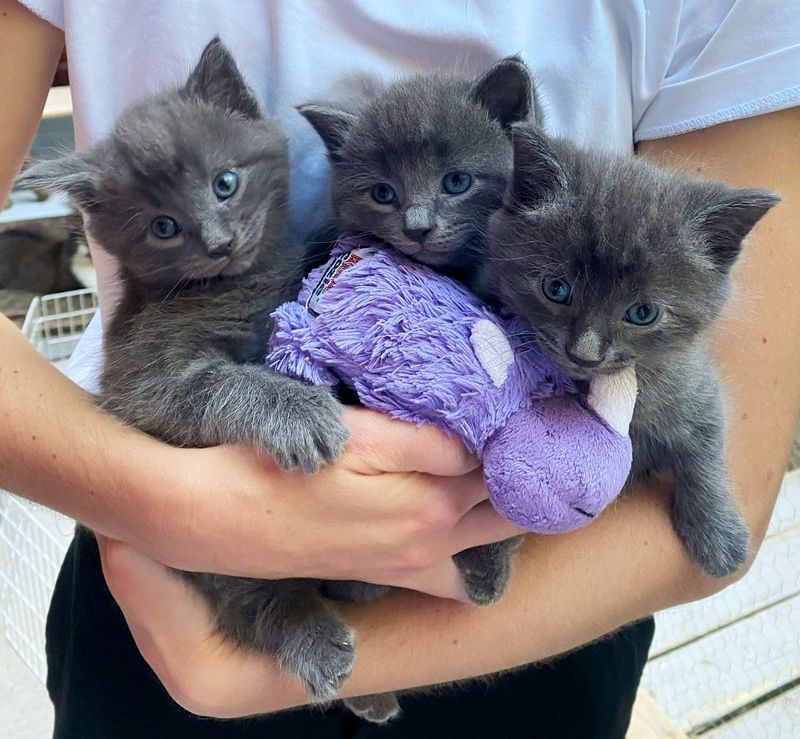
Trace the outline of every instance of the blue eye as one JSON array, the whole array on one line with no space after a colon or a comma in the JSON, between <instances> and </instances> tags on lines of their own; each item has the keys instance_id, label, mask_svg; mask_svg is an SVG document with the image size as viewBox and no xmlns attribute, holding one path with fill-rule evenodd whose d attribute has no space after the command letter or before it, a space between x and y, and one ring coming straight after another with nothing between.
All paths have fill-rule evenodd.
<instances>
[{"instance_id":1,"label":"blue eye","mask_svg":"<svg viewBox=\"0 0 800 739\"><path fill-rule=\"evenodd\" d=\"M215 194L220 200L224 200L232 196L238 188L240 179L238 174L233 170L226 170L217 175L213 182L213 189Z\"/></svg>"},{"instance_id":2,"label":"blue eye","mask_svg":"<svg viewBox=\"0 0 800 739\"><path fill-rule=\"evenodd\" d=\"M571 285L564 278L557 278L545 277L542 281L541 288L544 295L551 301L556 303L567 304L569 303L572 291Z\"/></svg>"},{"instance_id":3,"label":"blue eye","mask_svg":"<svg viewBox=\"0 0 800 739\"><path fill-rule=\"evenodd\" d=\"M164 214L153 219L150 225L151 232L159 239L170 239L177 235L181 230L180 224L174 219Z\"/></svg>"},{"instance_id":4,"label":"blue eye","mask_svg":"<svg viewBox=\"0 0 800 739\"><path fill-rule=\"evenodd\" d=\"M627 322L637 326L646 326L655 322L660 314L660 310L657 305L646 303L631 305L626 311L623 319Z\"/></svg>"},{"instance_id":5,"label":"blue eye","mask_svg":"<svg viewBox=\"0 0 800 739\"><path fill-rule=\"evenodd\" d=\"M454 171L446 174L442 180L442 187L444 191L450 194L461 194L465 192L471 187L472 181L472 176L466 172Z\"/></svg>"},{"instance_id":6,"label":"blue eye","mask_svg":"<svg viewBox=\"0 0 800 739\"><path fill-rule=\"evenodd\" d=\"M387 183L375 183L370 190L371 197L377 202L381 204L390 204L396 201L397 197L396 193L393 187Z\"/></svg>"}]
</instances>

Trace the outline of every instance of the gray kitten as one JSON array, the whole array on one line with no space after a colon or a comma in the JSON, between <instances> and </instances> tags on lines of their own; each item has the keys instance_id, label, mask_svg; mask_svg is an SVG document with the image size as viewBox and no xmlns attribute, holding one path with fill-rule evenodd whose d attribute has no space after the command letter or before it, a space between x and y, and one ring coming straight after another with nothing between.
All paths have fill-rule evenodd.
<instances>
[{"instance_id":1,"label":"gray kitten","mask_svg":"<svg viewBox=\"0 0 800 739\"><path fill-rule=\"evenodd\" d=\"M68 192L82 211L88 231L119 259L124 295L106 331L101 405L128 423L175 445L196 447L243 442L264 450L285 469L299 468L311 472L338 455L348 436L337 402L326 389L305 385L267 370L262 362L269 332L269 313L280 303L295 296L301 274L285 240L288 181L287 142L277 123L263 118L227 49L216 39L207 46L184 88L147 99L123 112L111 136L88 151L36 165L21 176L19 184ZM320 595L320 582L310 580L265 581L200 573L183 573L207 597L220 629L245 647L274 654L283 666L298 674L314 698L331 699L351 669L355 656L352 631Z\"/></svg>"},{"instance_id":2,"label":"gray kitten","mask_svg":"<svg viewBox=\"0 0 800 739\"><path fill-rule=\"evenodd\" d=\"M407 256L471 285L480 263L484 237L490 215L501 206L512 171L511 125L534 116L533 86L529 70L517 56L503 59L477 80L466 80L434 74L413 77L380 89L366 84L339 103L309 103L298 107L324 140L331 164L331 197L339 233L366 235L386 243ZM474 548L454 556L472 602L483 605L496 602L506 589L513 555L522 540L518 538ZM384 721L400 710L392 693L346 700L352 710L368 720ZM367 600L383 594L387 588L361 583L329 583L327 595L343 600Z\"/></svg>"},{"instance_id":3,"label":"gray kitten","mask_svg":"<svg viewBox=\"0 0 800 739\"><path fill-rule=\"evenodd\" d=\"M489 215L500 207L512 169L512 154L508 126L531 117L534 105L531 76L525 64L515 56L502 60L477 80L466 80L435 74L416 76L382 88L364 88L360 97L352 94L344 104L310 103L298 107L324 140L331 164L331 198L338 228L344 233L371 235L418 261L469 282L478 263Z\"/></svg>"},{"instance_id":4,"label":"gray kitten","mask_svg":"<svg viewBox=\"0 0 800 739\"><path fill-rule=\"evenodd\" d=\"M491 220L485 268L488 287L504 303L528 320L541 347L573 376L584 380L635 365L640 389L631 428L634 480L651 471L672 470L675 480L673 524L689 552L709 574L719 577L732 573L747 560L750 535L734 503L724 455L725 419L718 377L703 340L705 331L715 322L732 288L730 273L740 253L743 240L760 218L780 200L776 194L756 189L734 189L718 182L696 180L659 168L639 158L614 156L582 150L568 141L550 138L530 125L514 129L514 178L506 204Z\"/></svg>"}]
</instances>

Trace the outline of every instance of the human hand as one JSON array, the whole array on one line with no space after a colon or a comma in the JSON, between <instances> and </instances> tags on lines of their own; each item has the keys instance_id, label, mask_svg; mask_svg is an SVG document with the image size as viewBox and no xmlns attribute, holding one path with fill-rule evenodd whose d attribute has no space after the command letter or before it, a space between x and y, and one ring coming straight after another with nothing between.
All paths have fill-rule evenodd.
<instances>
[{"instance_id":1,"label":"human hand","mask_svg":"<svg viewBox=\"0 0 800 739\"><path fill-rule=\"evenodd\" d=\"M415 589L444 597L465 598L462 582L451 556L467 548L504 539L521 532L491 509L478 461L466 452L460 442L429 425L417 427L365 409L346 409L344 417L352 437L341 458L314 475L281 471L272 461L248 448L229 446L168 451L174 487L167 512L129 542L156 559L175 568L263 578L306 577L353 579Z\"/></svg>"}]
</instances>

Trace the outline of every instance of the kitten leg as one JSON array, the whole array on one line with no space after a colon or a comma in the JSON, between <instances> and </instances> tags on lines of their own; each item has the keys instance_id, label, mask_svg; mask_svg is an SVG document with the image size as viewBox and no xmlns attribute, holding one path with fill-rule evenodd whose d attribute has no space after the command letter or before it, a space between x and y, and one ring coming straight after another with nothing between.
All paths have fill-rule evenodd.
<instances>
[{"instance_id":1,"label":"kitten leg","mask_svg":"<svg viewBox=\"0 0 800 739\"><path fill-rule=\"evenodd\" d=\"M252 444L266 450L283 469L299 468L307 472L314 472L327 462L338 457L349 435L341 417L341 406L326 387L307 385L261 366L236 364L231 362L198 359L188 367L182 385L199 418L199 432L205 444L236 443Z\"/></svg>"},{"instance_id":2,"label":"kitten leg","mask_svg":"<svg viewBox=\"0 0 800 739\"><path fill-rule=\"evenodd\" d=\"M207 598L220 631L243 647L273 655L285 669L298 675L311 695L317 700L324 701L335 698L342 682L349 676L355 660L354 632L343 620L318 594L316 580L289 580L269 581L200 573L181 573L197 585Z\"/></svg>"},{"instance_id":3,"label":"kitten leg","mask_svg":"<svg viewBox=\"0 0 800 739\"><path fill-rule=\"evenodd\" d=\"M344 703L353 713L370 722L380 724L385 723L399 715L400 711L400 706L394 693L381 693L344 699Z\"/></svg>"},{"instance_id":4,"label":"kitten leg","mask_svg":"<svg viewBox=\"0 0 800 739\"><path fill-rule=\"evenodd\" d=\"M323 596L335 601L346 602L370 602L381 598L391 590L390 586L382 585L350 580L346 581L334 580L327 580L322 582L321 589Z\"/></svg>"},{"instance_id":5,"label":"kitten leg","mask_svg":"<svg viewBox=\"0 0 800 739\"><path fill-rule=\"evenodd\" d=\"M695 560L712 576L723 577L733 573L746 561L749 551L750 535L734 501L724 453L724 417L718 392L706 387L702 396L685 406L693 409L692 417L682 419L687 432L681 435L681 441L671 451L675 476L675 487L672 517L674 527Z\"/></svg>"},{"instance_id":6,"label":"kitten leg","mask_svg":"<svg viewBox=\"0 0 800 739\"><path fill-rule=\"evenodd\" d=\"M522 535L503 541L470 548L455 555L454 559L462 575L469 598L476 605L490 605L498 601L505 592L510 576L513 557L523 540Z\"/></svg>"},{"instance_id":7,"label":"kitten leg","mask_svg":"<svg viewBox=\"0 0 800 739\"><path fill-rule=\"evenodd\" d=\"M744 564L749 553L750 535L732 497L732 487L724 466L724 458L708 449L696 450L686 449L676 465L675 488L672 518L676 530L693 558L712 576L723 577L731 574Z\"/></svg>"}]
</instances>

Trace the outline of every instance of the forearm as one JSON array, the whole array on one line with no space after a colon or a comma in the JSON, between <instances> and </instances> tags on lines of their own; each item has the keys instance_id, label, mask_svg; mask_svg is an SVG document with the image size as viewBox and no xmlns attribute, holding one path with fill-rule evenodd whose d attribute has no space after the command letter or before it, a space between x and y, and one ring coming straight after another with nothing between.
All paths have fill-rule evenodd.
<instances>
[{"instance_id":1,"label":"forearm","mask_svg":"<svg viewBox=\"0 0 800 739\"><path fill-rule=\"evenodd\" d=\"M498 605L482 609L402 591L370 606L350 606L345 615L358 634L358 659L355 670L342 691L345 696L443 683L506 670L568 651L666 607L697 598L722 585L705 579L687 555L672 529L669 513L671 495L667 484L633 492L587 528L571 534L552 537L529 537L518 557L510 588ZM295 685L286 680L264 689L264 702L276 709L307 701Z\"/></svg>"},{"instance_id":2,"label":"forearm","mask_svg":"<svg viewBox=\"0 0 800 739\"><path fill-rule=\"evenodd\" d=\"M399 590L379 602L344 607L345 617L356 630L358 657L352 676L346 681L340 694L347 696L406 689L449 682L502 671L550 657L579 646L668 605L696 597L706 587L698 570L686 555L671 527L669 512L670 490L666 485L630 493L588 527L565 536L530 536L519 553L509 590L500 602L486 609ZM165 679L169 691L191 711L223 717L266 711L278 711L309 701L298 683L277 670L270 658L242 653L241 662L221 671L216 659L210 659L207 673L194 674L188 688ZM233 676L238 679L245 674L249 690L234 692L227 688ZM204 647L214 654L225 648L213 635Z\"/></svg>"},{"instance_id":3,"label":"forearm","mask_svg":"<svg viewBox=\"0 0 800 739\"><path fill-rule=\"evenodd\" d=\"M671 603L687 599L687 583L699 578L671 529L668 511L669 491L663 488L630 495L586 529L564 536L528 538L518 557L509 591L497 605L483 610L403 592L368 611L356 607L347 615L359 634L359 660L352 678L344 689L357 693L446 682L499 671L545 659L592 640ZM380 666L391 659L392 671L388 675Z\"/></svg>"},{"instance_id":4,"label":"forearm","mask_svg":"<svg viewBox=\"0 0 800 739\"><path fill-rule=\"evenodd\" d=\"M63 34L56 28L31 13L13 0L0 0L0 209L4 205L13 180L27 152L36 129L59 56L64 44Z\"/></svg>"},{"instance_id":5,"label":"forearm","mask_svg":"<svg viewBox=\"0 0 800 739\"><path fill-rule=\"evenodd\" d=\"M168 509L175 504L163 471L172 467L164 461L164 454L169 448L121 423L95 406L93 399L40 356L11 322L0 315L0 345L3 349L0 363L0 486L60 511L105 534L126 541L142 541L138 533L168 518Z\"/></svg>"},{"instance_id":6,"label":"forearm","mask_svg":"<svg viewBox=\"0 0 800 739\"><path fill-rule=\"evenodd\" d=\"M708 595L727 583L706 578L688 556L672 528L669 511L671 500L670 486L666 481L643 489L633 490L589 527L570 534L550 537L530 536L519 554L509 591L497 605L481 609L401 590L376 603L346 607L345 615L358 634L358 662L342 693L346 696L431 685L493 673L549 658L589 642L659 610ZM265 709L278 710L308 701L293 680L264 682L263 701ZM776 473L756 505L745 509L749 524L757 527L773 504L781 474Z\"/></svg>"}]
</instances>

